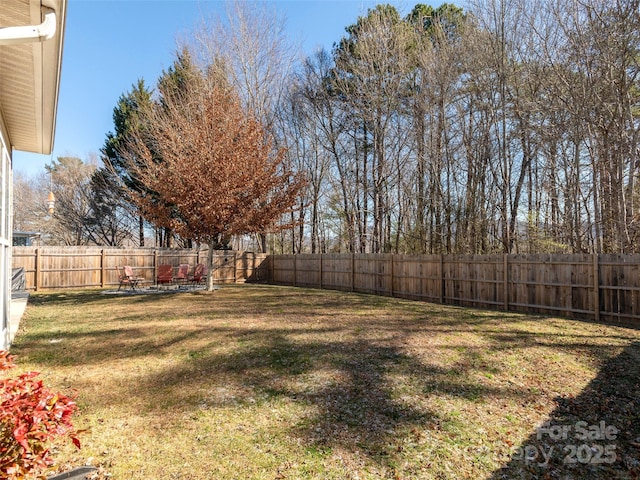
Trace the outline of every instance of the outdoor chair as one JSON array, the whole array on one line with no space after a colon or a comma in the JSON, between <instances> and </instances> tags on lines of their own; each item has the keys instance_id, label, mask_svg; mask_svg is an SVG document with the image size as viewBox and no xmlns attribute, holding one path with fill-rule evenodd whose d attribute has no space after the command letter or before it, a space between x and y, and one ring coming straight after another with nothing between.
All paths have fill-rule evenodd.
<instances>
[{"instance_id":1,"label":"outdoor chair","mask_svg":"<svg viewBox=\"0 0 640 480\"><path fill-rule=\"evenodd\" d=\"M121 269L117 266L115 266L116 271L117 271L119 283L119 285L118 290L119 292L123 285L129 285L129 280L128 278Z\"/></svg>"},{"instance_id":2,"label":"outdoor chair","mask_svg":"<svg viewBox=\"0 0 640 480\"><path fill-rule=\"evenodd\" d=\"M139 284L143 282L145 278L139 277L135 275L131 266L126 265L120 270L116 265L116 271L118 272L119 280L119 286L118 291L121 289L123 285L128 285L131 290L135 291Z\"/></svg>"},{"instance_id":3,"label":"outdoor chair","mask_svg":"<svg viewBox=\"0 0 640 480\"><path fill-rule=\"evenodd\" d=\"M134 274L133 268L132 267L128 265L124 265L123 268L125 274L128 278L131 285L132 290L136 290L136 288L140 286L139 285L145 281L144 277L140 277Z\"/></svg>"},{"instance_id":4,"label":"outdoor chair","mask_svg":"<svg viewBox=\"0 0 640 480\"><path fill-rule=\"evenodd\" d=\"M162 265L159 265L157 271L156 283L159 285L162 284L171 284L173 281L173 266L166 264Z\"/></svg>"},{"instance_id":5,"label":"outdoor chair","mask_svg":"<svg viewBox=\"0 0 640 480\"><path fill-rule=\"evenodd\" d=\"M203 282L206 277L207 273L207 269L205 264L200 263L195 266L194 273L189 278L191 285L197 285Z\"/></svg>"},{"instance_id":6,"label":"outdoor chair","mask_svg":"<svg viewBox=\"0 0 640 480\"><path fill-rule=\"evenodd\" d=\"M175 278L174 279L175 282L179 284L186 284L189 279L189 274L188 274L190 266L187 264L181 264L178 266L178 270Z\"/></svg>"}]
</instances>

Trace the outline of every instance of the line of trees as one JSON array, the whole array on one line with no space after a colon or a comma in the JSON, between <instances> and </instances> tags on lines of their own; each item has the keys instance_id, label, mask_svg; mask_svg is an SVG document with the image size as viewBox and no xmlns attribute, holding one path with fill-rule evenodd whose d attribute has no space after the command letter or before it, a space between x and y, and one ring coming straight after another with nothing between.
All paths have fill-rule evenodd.
<instances>
[{"instance_id":1,"label":"line of trees","mask_svg":"<svg viewBox=\"0 0 640 480\"><path fill-rule=\"evenodd\" d=\"M353 24L331 53L321 51L307 59L293 82L279 132L293 161L310 174L311 186L303 219L309 231L291 231L293 251L321 251L441 253L538 252L636 252L640 248L638 224L638 91L639 1L477 0L465 11L448 3L436 8L419 4L403 19L393 6L380 5Z\"/></svg>"},{"instance_id":2,"label":"line of trees","mask_svg":"<svg viewBox=\"0 0 640 480\"><path fill-rule=\"evenodd\" d=\"M300 61L295 47L286 38L283 21L264 4L230 3L228 19L206 18L176 55L176 60L151 89L141 80L122 96L114 111L114 131L108 134L101 153L110 169L98 168L95 173L108 191L99 196L121 200L119 211L128 213L127 237L141 244L150 223L160 245L188 244L192 238L174 222L160 221L134 201L134 196L150 192L130 162L142 153L131 147L132 132L146 129L150 118L139 114L170 95L205 104L185 83L194 72L232 92L239 109L259 123L270 150L270 158L277 158L278 171L294 182L294 171L307 179L296 200L297 208L284 208L278 228L265 224L251 230L257 249L284 252L508 253L529 252L640 252L638 124L640 21L640 0L472 0L463 8L446 3L436 8L419 3L404 15L391 5L380 4L348 26L331 51L319 50ZM181 156L195 170L206 158L204 150ZM210 169L201 176L216 174Z\"/></svg>"},{"instance_id":3,"label":"line of trees","mask_svg":"<svg viewBox=\"0 0 640 480\"><path fill-rule=\"evenodd\" d=\"M133 241L131 227L133 218L131 210L118 199L117 193L110 181L99 168L98 157L92 156L84 161L77 157L60 157L45 166L45 172L33 179L19 174L14 179L14 202L13 223L14 231L40 233L43 244L56 245L97 245L120 246L131 245ZM51 213L48 208L48 197L50 193L54 195L55 205Z\"/></svg>"}]
</instances>

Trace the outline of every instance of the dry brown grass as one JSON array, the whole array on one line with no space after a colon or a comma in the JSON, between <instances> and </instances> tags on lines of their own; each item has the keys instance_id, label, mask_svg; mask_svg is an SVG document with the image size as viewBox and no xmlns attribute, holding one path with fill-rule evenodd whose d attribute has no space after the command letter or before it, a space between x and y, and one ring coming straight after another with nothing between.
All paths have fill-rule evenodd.
<instances>
[{"instance_id":1,"label":"dry brown grass","mask_svg":"<svg viewBox=\"0 0 640 480\"><path fill-rule=\"evenodd\" d=\"M338 292L246 285L227 287L210 294L189 292L163 295L105 295L98 291L33 293L14 347L20 369L41 371L46 384L66 391L76 391L81 409L74 423L86 430L80 452L65 444L55 455L60 466L94 463L117 479L327 479L562 478L637 478L640 437L638 375L640 368L640 331L577 321L467 309ZM513 454L518 447L547 445L536 437L536 427L546 419L554 425L573 425L579 419L591 425L603 421L618 428L615 463L591 466L563 464L562 444L557 444L552 461L544 467Z\"/></svg>"}]
</instances>

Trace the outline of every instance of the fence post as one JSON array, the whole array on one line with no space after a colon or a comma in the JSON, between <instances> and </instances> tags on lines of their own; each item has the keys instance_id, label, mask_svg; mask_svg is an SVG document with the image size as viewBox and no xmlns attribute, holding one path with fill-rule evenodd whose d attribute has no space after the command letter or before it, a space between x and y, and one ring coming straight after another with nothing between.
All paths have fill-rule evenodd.
<instances>
[{"instance_id":1,"label":"fence post","mask_svg":"<svg viewBox=\"0 0 640 480\"><path fill-rule=\"evenodd\" d=\"M594 252L593 257L593 297L594 305L595 321L598 322L600 321L600 313L599 290L599 254Z\"/></svg>"},{"instance_id":2,"label":"fence post","mask_svg":"<svg viewBox=\"0 0 640 480\"><path fill-rule=\"evenodd\" d=\"M391 253L390 256L390 296L394 298L394 254Z\"/></svg>"},{"instance_id":3,"label":"fence post","mask_svg":"<svg viewBox=\"0 0 640 480\"><path fill-rule=\"evenodd\" d=\"M440 304L444 304L445 303L444 299L445 295L445 287L444 264L444 255L440 254L439 262L440 290L439 294L440 300Z\"/></svg>"},{"instance_id":4,"label":"fence post","mask_svg":"<svg viewBox=\"0 0 640 480\"><path fill-rule=\"evenodd\" d=\"M105 256L106 254L105 249L101 249L100 270L100 280L101 288L105 288L105 279L106 275L105 268Z\"/></svg>"},{"instance_id":5,"label":"fence post","mask_svg":"<svg viewBox=\"0 0 640 480\"><path fill-rule=\"evenodd\" d=\"M355 253L354 251L351 255L351 292L355 292Z\"/></svg>"},{"instance_id":6,"label":"fence post","mask_svg":"<svg viewBox=\"0 0 640 480\"><path fill-rule=\"evenodd\" d=\"M508 259L508 254L504 254L503 259L503 288L504 310L507 311L509 310L509 293L508 280L509 282L508 273L509 264Z\"/></svg>"},{"instance_id":7,"label":"fence post","mask_svg":"<svg viewBox=\"0 0 640 480\"><path fill-rule=\"evenodd\" d=\"M269 281L271 283L275 283L275 275L274 273L275 269L274 258L274 254L270 254L272 255L267 256L266 260L268 261L267 268L268 269Z\"/></svg>"},{"instance_id":8,"label":"fence post","mask_svg":"<svg viewBox=\"0 0 640 480\"><path fill-rule=\"evenodd\" d=\"M233 257L233 267L234 265L233 276L234 282L232 283L236 284L237 282L237 256L235 251L234 250Z\"/></svg>"},{"instance_id":9,"label":"fence post","mask_svg":"<svg viewBox=\"0 0 640 480\"><path fill-rule=\"evenodd\" d=\"M294 288L296 286L297 274L297 258L296 254L293 254L293 284Z\"/></svg>"},{"instance_id":10,"label":"fence post","mask_svg":"<svg viewBox=\"0 0 640 480\"><path fill-rule=\"evenodd\" d=\"M36 248L35 251L35 269L34 288L37 292L40 286L40 248Z\"/></svg>"},{"instance_id":11,"label":"fence post","mask_svg":"<svg viewBox=\"0 0 640 480\"><path fill-rule=\"evenodd\" d=\"M319 262L319 288L322 289L323 287L323 255L324 254L320 253Z\"/></svg>"},{"instance_id":12,"label":"fence post","mask_svg":"<svg viewBox=\"0 0 640 480\"><path fill-rule=\"evenodd\" d=\"M154 285L157 281L158 275L158 250L154 248L153 253L153 275Z\"/></svg>"}]
</instances>

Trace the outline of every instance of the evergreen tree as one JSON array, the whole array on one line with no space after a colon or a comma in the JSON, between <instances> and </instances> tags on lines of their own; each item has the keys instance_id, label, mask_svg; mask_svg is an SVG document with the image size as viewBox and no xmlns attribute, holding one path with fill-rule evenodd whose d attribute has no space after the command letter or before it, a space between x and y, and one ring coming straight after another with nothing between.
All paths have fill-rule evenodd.
<instances>
[{"instance_id":1,"label":"evergreen tree","mask_svg":"<svg viewBox=\"0 0 640 480\"><path fill-rule=\"evenodd\" d=\"M143 79L139 79L130 92L122 95L113 111L114 131L108 133L103 148L101 149L102 159L106 167L105 175L111 174L117 177L119 181L112 180L108 183L118 190L118 196L124 204L128 204L129 208L136 209L135 204L131 202L126 192L130 190L140 192L144 191L144 186L132 172L124 158L122 152L127 149L127 143L131 140L133 133L144 127L140 121L140 112L152 107L152 93L146 86ZM138 211L139 237L139 245L144 247L144 218ZM127 189L121 189L121 185L125 185Z\"/></svg>"}]
</instances>

